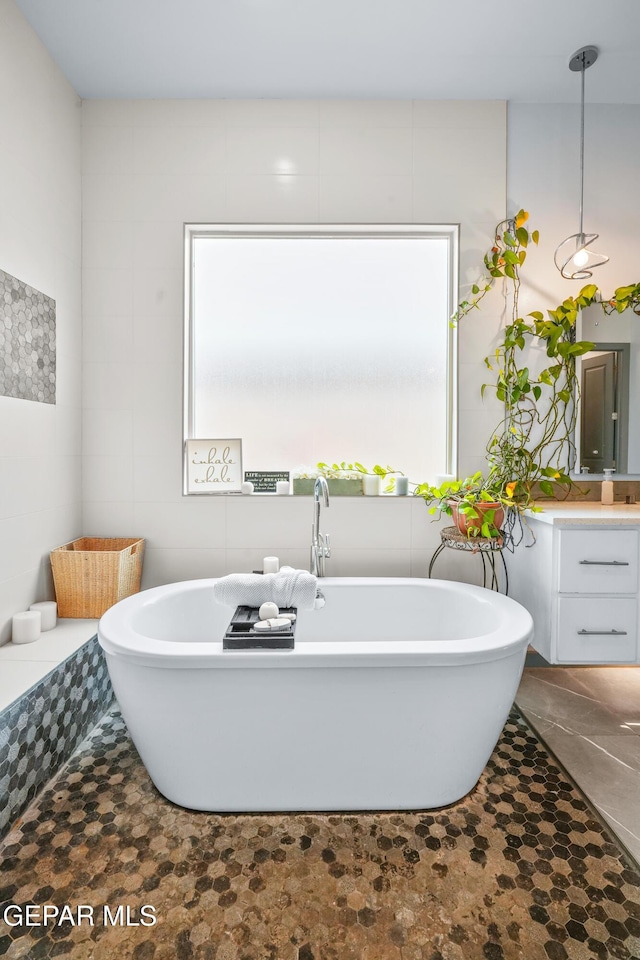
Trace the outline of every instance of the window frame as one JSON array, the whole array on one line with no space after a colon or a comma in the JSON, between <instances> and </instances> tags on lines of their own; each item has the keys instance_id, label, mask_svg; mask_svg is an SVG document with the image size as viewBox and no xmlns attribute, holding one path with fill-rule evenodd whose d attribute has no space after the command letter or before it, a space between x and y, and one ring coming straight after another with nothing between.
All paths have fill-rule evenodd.
<instances>
[{"instance_id":1,"label":"window frame","mask_svg":"<svg viewBox=\"0 0 640 960\"><path fill-rule=\"evenodd\" d=\"M198 238L245 238L252 239L269 237L302 238L343 237L349 238L370 237L390 238L423 237L448 240L447 270L447 287L448 317L453 315L459 299L459 224L362 224L330 223L316 224L214 223L208 224L184 223L184 325L183 350L183 496L194 496L187 491L186 440L193 439L194 401L193 296L194 278L194 244ZM449 322L447 340L446 385L446 462L444 474L457 476L458 442L458 347L457 326ZM211 493L218 496L226 494Z\"/></svg>"}]
</instances>

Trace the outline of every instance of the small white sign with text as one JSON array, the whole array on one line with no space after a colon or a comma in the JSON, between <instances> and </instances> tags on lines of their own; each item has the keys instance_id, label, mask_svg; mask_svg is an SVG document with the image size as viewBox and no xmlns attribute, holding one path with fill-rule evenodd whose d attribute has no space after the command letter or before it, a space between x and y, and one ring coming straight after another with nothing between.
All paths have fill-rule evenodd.
<instances>
[{"instance_id":1,"label":"small white sign with text","mask_svg":"<svg viewBox=\"0 0 640 960\"><path fill-rule=\"evenodd\" d=\"M188 439L186 443L187 494L216 494L240 492L243 478L242 467L242 439Z\"/></svg>"}]
</instances>

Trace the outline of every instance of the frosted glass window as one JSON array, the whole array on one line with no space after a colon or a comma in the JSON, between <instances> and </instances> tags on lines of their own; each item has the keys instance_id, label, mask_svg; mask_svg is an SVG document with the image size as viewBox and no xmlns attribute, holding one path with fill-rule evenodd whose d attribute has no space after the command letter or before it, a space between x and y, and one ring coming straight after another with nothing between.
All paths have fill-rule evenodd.
<instances>
[{"instance_id":1,"label":"frosted glass window","mask_svg":"<svg viewBox=\"0 0 640 960\"><path fill-rule=\"evenodd\" d=\"M187 362L185 435L208 438L242 438L244 470L291 470L320 461L357 460L366 465L389 463L418 483L453 469L454 333L450 326L455 278L457 228L451 227L236 227L187 227Z\"/></svg>"}]
</instances>

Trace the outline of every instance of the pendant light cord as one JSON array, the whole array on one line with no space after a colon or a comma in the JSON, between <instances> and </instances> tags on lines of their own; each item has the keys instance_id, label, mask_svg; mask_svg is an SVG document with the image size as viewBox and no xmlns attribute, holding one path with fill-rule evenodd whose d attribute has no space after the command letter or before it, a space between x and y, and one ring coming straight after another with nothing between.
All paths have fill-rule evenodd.
<instances>
[{"instance_id":1,"label":"pendant light cord","mask_svg":"<svg viewBox=\"0 0 640 960\"><path fill-rule=\"evenodd\" d=\"M585 74L586 70L585 63L586 55L583 51L582 56L581 83L581 116L580 139L580 194L579 217L579 234L583 237L583 208L584 186L584 122L585 100Z\"/></svg>"}]
</instances>

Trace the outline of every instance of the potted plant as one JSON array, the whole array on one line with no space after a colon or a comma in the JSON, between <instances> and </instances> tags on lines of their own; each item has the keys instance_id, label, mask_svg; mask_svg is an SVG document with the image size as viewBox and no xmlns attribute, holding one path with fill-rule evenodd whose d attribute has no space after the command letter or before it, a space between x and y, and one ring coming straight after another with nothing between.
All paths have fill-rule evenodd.
<instances>
[{"instance_id":1,"label":"potted plant","mask_svg":"<svg viewBox=\"0 0 640 960\"><path fill-rule=\"evenodd\" d=\"M484 358L488 370L497 370L495 382L482 386L482 394L491 387L504 405L504 416L487 442L488 475L479 474L438 487L419 483L414 492L425 499L433 514L461 515L468 536L504 536L513 545L513 527L527 510L537 511L536 497L567 497L575 485L571 473L575 466L575 433L579 388L575 359L594 348L592 342L576 341L576 323L580 310L598 302L606 315L630 309L640 314L640 283L616 288L613 297L604 298L595 284L589 284L545 315L540 310L529 313L525 319L519 316L520 270L526 260L529 244L538 244L538 232L528 230L528 213L521 209L515 216L497 224L493 245L484 258L484 274L471 288L471 299L461 301L451 320L455 324L480 306L482 300L500 278L511 285L511 314L501 342L491 357ZM548 362L535 376L527 363L527 350L531 345L542 346ZM504 521L500 521L500 509L504 510Z\"/></svg>"},{"instance_id":2,"label":"potted plant","mask_svg":"<svg viewBox=\"0 0 640 960\"><path fill-rule=\"evenodd\" d=\"M393 493L395 486L395 475L404 476L403 472L397 470L388 464L385 468L379 464L375 464L370 470L357 461L353 463L347 463L343 462L340 467L351 472L355 472L361 476L363 487L363 492L367 495L379 495L381 488L381 484L388 476L389 480L382 493Z\"/></svg>"},{"instance_id":3,"label":"potted plant","mask_svg":"<svg viewBox=\"0 0 640 960\"><path fill-rule=\"evenodd\" d=\"M294 471L293 480L293 495L313 495L316 477L322 476L326 479L330 495L337 496L359 496L363 494L362 483L362 477L358 471L347 469L347 465L334 464L330 465L320 462L314 467L301 467Z\"/></svg>"},{"instance_id":4,"label":"potted plant","mask_svg":"<svg viewBox=\"0 0 640 960\"><path fill-rule=\"evenodd\" d=\"M449 480L438 487L425 483L418 484L413 496L422 497L432 513L438 519L444 514L450 516L458 530L467 537L482 537L503 539L505 522L510 513L520 513L529 505L529 497L518 495L516 480L505 484L491 474L486 478L479 472L460 480Z\"/></svg>"},{"instance_id":5,"label":"potted plant","mask_svg":"<svg viewBox=\"0 0 640 960\"><path fill-rule=\"evenodd\" d=\"M575 466L575 433L579 387L576 371L576 358L592 350L594 345L587 341L576 341L576 325L580 310L597 303L606 315L630 309L640 314L640 283L616 288L613 297L604 298L595 283L584 286L575 297L569 297L553 310L531 312L523 319L519 314L520 271L527 257L529 244L538 244L538 231L527 228L528 213L521 209L515 216L497 224L493 245L484 257L484 275L471 287L471 300L462 300L452 318L454 324L480 306L482 300L500 278L510 284L511 314L502 340L491 357L484 358L488 369L497 371L495 383L483 385L482 392L491 387L505 406L505 414L487 443L487 459L495 486L504 490L509 482L515 482L520 496L531 502L534 494L567 496L574 484L570 474ZM543 347L547 360L543 369L535 375L528 365L528 347Z\"/></svg>"},{"instance_id":6,"label":"potted plant","mask_svg":"<svg viewBox=\"0 0 640 960\"><path fill-rule=\"evenodd\" d=\"M315 467L300 467L293 473L293 494L313 495L315 480L319 475L326 478L330 495L362 495L364 491L364 484L367 478L375 478L379 481L374 492L379 492L379 482L391 474L401 474L401 471L394 470L391 466L383 467L377 464L370 470L358 462L351 463L343 462L330 464L319 461ZM384 491L390 493L393 489L393 477Z\"/></svg>"}]
</instances>

